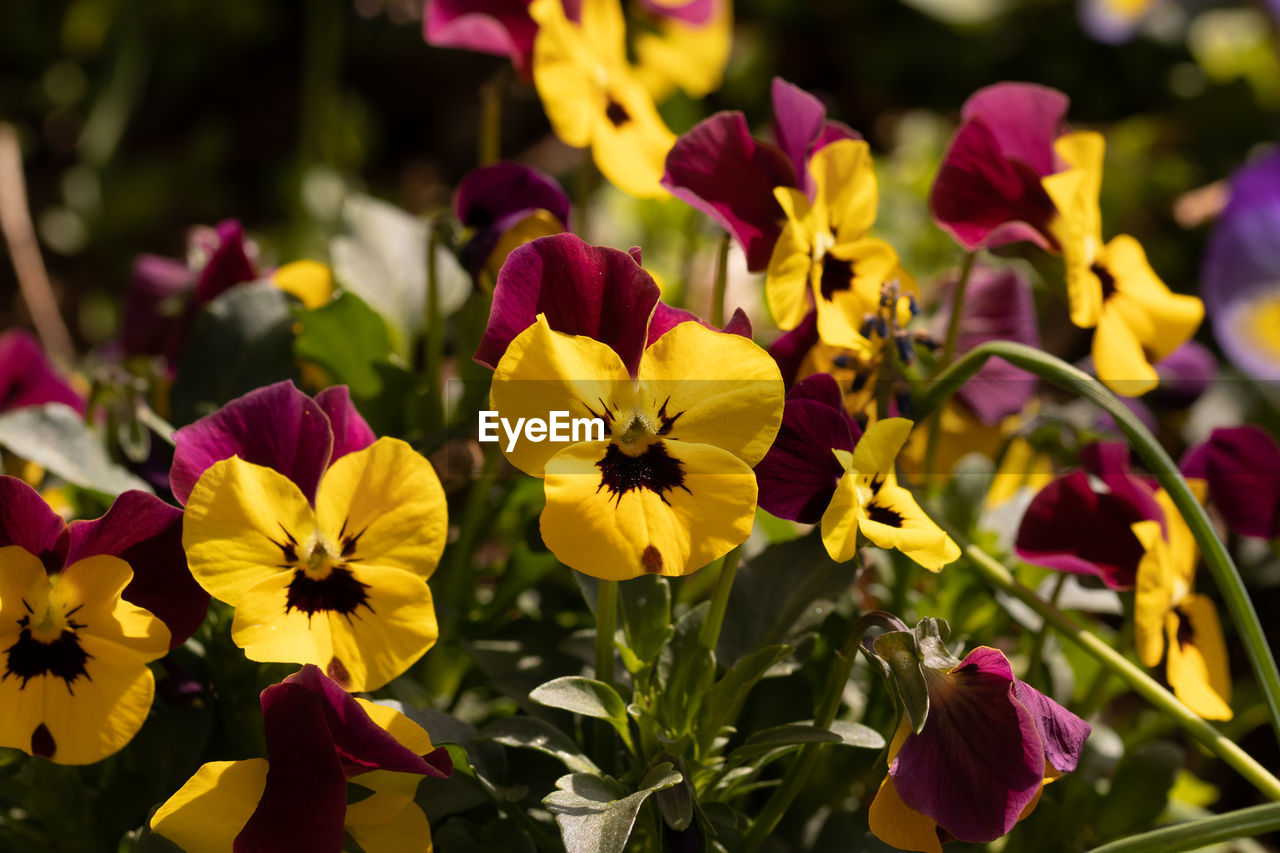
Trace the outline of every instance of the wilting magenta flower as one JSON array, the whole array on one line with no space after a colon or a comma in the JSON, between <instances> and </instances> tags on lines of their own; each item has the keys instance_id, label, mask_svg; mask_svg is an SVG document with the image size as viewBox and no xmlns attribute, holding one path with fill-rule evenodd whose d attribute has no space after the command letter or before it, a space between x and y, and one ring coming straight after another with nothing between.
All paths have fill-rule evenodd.
<instances>
[{"instance_id":1,"label":"wilting magenta flower","mask_svg":"<svg viewBox=\"0 0 1280 853\"><path fill-rule=\"evenodd\" d=\"M1040 339L1034 304L1029 284L1019 272L1011 268L1000 270L978 267L973 270L965 295L958 332L956 352L962 354L988 341L999 340L1012 341L1039 349ZM1019 413L1034 394L1037 379L1033 375L998 358L991 358L956 394L984 425L995 426L1006 416ZM952 280L945 283L938 293L942 308L934 318L934 329L940 340L944 335L951 316L952 292L956 283Z\"/></svg>"},{"instance_id":2,"label":"wilting magenta flower","mask_svg":"<svg viewBox=\"0 0 1280 853\"><path fill-rule=\"evenodd\" d=\"M1230 528L1237 534L1272 539L1280 536L1280 450L1272 437L1257 426L1214 429L1208 440L1189 449L1183 457L1180 466L1185 477L1206 480L1208 487L1209 500L1222 514Z\"/></svg>"},{"instance_id":3,"label":"wilting magenta flower","mask_svg":"<svg viewBox=\"0 0 1280 853\"><path fill-rule=\"evenodd\" d=\"M1259 379L1270 381L1280 379L1280 308L1280 149L1243 168L1232 177L1230 199L1210 238L1201 274L1201 293L1217 342L1230 360L1243 371Z\"/></svg>"},{"instance_id":4,"label":"wilting magenta flower","mask_svg":"<svg viewBox=\"0 0 1280 853\"><path fill-rule=\"evenodd\" d=\"M130 490L118 496L106 514L97 519L65 522L34 489L18 478L0 475L0 547L18 546L37 558L51 575L87 558L105 555L124 560L132 571L132 578L121 594L123 600L149 611L169 628L171 649L184 642L202 624L210 598L190 574L181 541L182 511L145 492Z\"/></svg>"},{"instance_id":5,"label":"wilting magenta flower","mask_svg":"<svg viewBox=\"0 0 1280 853\"><path fill-rule=\"evenodd\" d=\"M1097 576L1111 589L1132 590L1144 548L1130 528L1134 522L1145 520L1165 521L1151 484L1130 472L1127 445L1117 442L1091 444L1080 451L1082 468L1057 477L1034 497L1022 520L1016 541L1016 552L1027 562L1060 571ZM1096 490L1089 476L1099 479L1106 491Z\"/></svg>"},{"instance_id":6,"label":"wilting magenta flower","mask_svg":"<svg viewBox=\"0 0 1280 853\"><path fill-rule=\"evenodd\" d=\"M0 334L0 411L52 403L63 403L83 414L86 402L57 372L49 362L36 338L30 333L21 329L11 329Z\"/></svg>"},{"instance_id":7,"label":"wilting magenta flower","mask_svg":"<svg viewBox=\"0 0 1280 853\"><path fill-rule=\"evenodd\" d=\"M510 162L504 162L471 170L459 183L454 200L455 212L462 224L474 231L459 253L462 264L475 279L486 266L495 274L508 253L518 245L540 236L546 236L563 231L568 223L571 202L557 181L537 170Z\"/></svg>"},{"instance_id":8,"label":"wilting magenta flower","mask_svg":"<svg viewBox=\"0 0 1280 853\"><path fill-rule=\"evenodd\" d=\"M1075 769L1091 728L1086 722L1027 684L1016 679L1004 654L994 649L980 646L967 654L963 661L924 661L921 667L928 692L928 713L921 731L914 733L905 717L891 745L889 772L871 807L871 832L892 845L914 850L941 851L937 831L964 842L988 842L1007 834L1033 802L1046 780Z\"/></svg>"},{"instance_id":9,"label":"wilting magenta flower","mask_svg":"<svg viewBox=\"0 0 1280 853\"><path fill-rule=\"evenodd\" d=\"M1066 168L1054 152L1053 141L1066 130L1064 119L1070 101L1066 95L1056 90L1028 83L1001 83L978 90L963 104L961 125L949 145L930 194L930 205L936 222L969 251L1028 240L1047 250L1059 250L1052 229L1057 210L1041 183L1043 177Z\"/></svg>"},{"instance_id":10,"label":"wilting magenta flower","mask_svg":"<svg viewBox=\"0 0 1280 853\"><path fill-rule=\"evenodd\" d=\"M188 259L179 260L144 254L137 258L133 267L131 286L125 302L120 344L126 354L165 355L171 364L176 362L191 325L200 309L237 284L254 281L260 274L251 246L246 243L242 226L237 220L226 220L211 228L194 228L189 236Z\"/></svg>"},{"instance_id":11,"label":"wilting magenta flower","mask_svg":"<svg viewBox=\"0 0 1280 853\"><path fill-rule=\"evenodd\" d=\"M810 156L830 143L842 139L861 139L860 135L842 123L828 120L820 100L780 78L773 78L772 90L777 146L752 138L743 113L732 110L715 114L679 138L668 155L662 184L674 195L709 216L731 233L743 248L751 271L765 269L786 217L774 196L774 187L796 187L811 193L812 178L807 165Z\"/></svg>"},{"instance_id":12,"label":"wilting magenta flower","mask_svg":"<svg viewBox=\"0 0 1280 853\"><path fill-rule=\"evenodd\" d=\"M528 13L529 0L428 0L425 11L423 35L426 42L434 46L456 48L509 57L516 70L527 80L531 78L531 57L537 26Z\"/></svg>"},{"instance_id":13,"label":"wilting magenta flower","mask_svg":"<svg viewBox=\"0 0 1280 853\"><path fill-rule=\"evenodd\" d=\"M474 358L479 364L494 368L513 339L545 314L551 330L573 335L586 335L611 347L634 376L645 348L683 321L702 321L689 312L662 304L657 283L640 265L640 249L625 253L612 248L593 246L569 233L538 238L513 250L499 274L488 324ZM738 309L722 331L751 337L751 326L744 312Z\"/></svg>"}]
</instances>

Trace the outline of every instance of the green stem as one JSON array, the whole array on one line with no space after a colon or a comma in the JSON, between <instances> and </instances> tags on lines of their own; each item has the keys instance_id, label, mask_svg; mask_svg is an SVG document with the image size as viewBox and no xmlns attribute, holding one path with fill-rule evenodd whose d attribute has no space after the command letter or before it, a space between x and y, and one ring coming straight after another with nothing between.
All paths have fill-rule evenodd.
<instances>
[{"instance_id":1,"label":"green stem","mask_svg":"<svg viewBox=\"0 0 1280 853\"><path fill-rule=\"evenodd\" d=\"M742 545L739 545L729 552L724 559L716 583L709 608L701 627L699 637L699 645L714 653L717 646L733 584L739 565Z\"/></svg>"},{"instance_id":2,"label":"green stem","mask_svg":"<svg viewBox=\"0 0 1280 853\"><path fill-rule=\"evenodd\" d=\"M1065 637L1075 643L1154 706L1168 715L1183 729L1236 771L1270 799L1280 800L1280 780L1264 768L1240 747L1187 707L1139 667L1098 636L1082 627L1070 617L1017 581L1003 564L953 531L948 531L961 547L966 557L987 582L1027 604Z\"/></svg>"},{"instance_id":3,"label":"green stem","mask_svg":"<svg viewBox=\"0 0 1280 853\"><path fill-rule=\"evenodd\" d=\"M976 252L967 252L964 258L957 283L953 291L951 309L939 368L944 369L951 365L955 352L965 296L976 258ZM935 412L930 420L926 446L924 470L924 483L931 486L935 481L935 471L941 428L941 411Z\"/></svg>"},{"instance_id":4,"label":"green stem","mask_svg":"<svg viewBox=\"0 0 1280 853\"><path fill-rule=\"evenodd\" d=\"M480 166L492 165L501 159L501 122L503 99L511 66L504 64L490 80L480 87L480 130L478 142L478 161Z\"/></svg>"},{"instance_id":5,"label":"green stem","mask_svg":"<svg viewBox=\"0 0 1280 853\"><path fill-rule=\"evenodd\" d=\"M1034 681L1041 664L1047 633L1043 625L1035 637L1025 670L1024 681ZM1055 578L1052 591L1050 595L1050 603L1056 606L1060 598L1067 575L1060 572Z\"/></svg>"},{"instance_id":6,"label":"green stem","mask_svg":"<svg viewBox=\"0 0 1280 853\"><path fill-rule=\"evenodd\" d=\"M614 641L617 625L618 603L618 581L601 580L598 585L596 612L595 661L596 679L611 686L614 684L614 662L615 654Z\"/></svg>"},{"instance_id":7,"label":"green stem","mask_svg":"<svg viewBox=\"0 0 1280 853\"><path fill-rule=\"evenodd\" d=\"M726 232L722 237L719 244L717 258L716 276L714 284L711 307L711 324L718 329L724 326L725 320L725 297L727 286L727 268L731 239L730 235Z\"/></svg>"},{"instance_id":8,"label":"green stem","mask_svg":"<svg viewBox=\"0 0 1280 853\"><path fill-rule=\"evenodd\" d=\"M1109 843L1092 849L1088 853L1176 853L1180 851L1193 850L1229 840L1252 837L1280 829L1280 804L1266 804L1165 827Z\"/></svg>"},{"instance_id":9,"label":"green stem","mask_svg":"<svg viewBox=\"0 0 1280 853\"><path fill-rule=\"evenodd\" d=\"M1204 509L1191 491L1174 462L1133 412L1096 379L1053 356L1028 346L1006 341L991 341L971 350L937 376L929 390L916 401L916 410L922 416L935 410L991 357L996 356L1093 402L1110 414L1144 463L1170 497L1191 530L1220 591L1245 646L1253 670L1265 697L1273 729L1280 738L1280 673L1252 602L1227 548L1217 536Z\"/></svg>"}]
</instances>

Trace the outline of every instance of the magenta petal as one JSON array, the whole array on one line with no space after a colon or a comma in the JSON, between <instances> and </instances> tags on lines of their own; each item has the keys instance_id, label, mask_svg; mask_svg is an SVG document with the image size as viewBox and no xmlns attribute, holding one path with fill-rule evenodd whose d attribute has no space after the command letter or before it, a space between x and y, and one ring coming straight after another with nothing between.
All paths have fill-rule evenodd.
<instances>
[{"instance_id":1,"label":"magenta petal","mask_svg":"<svg viewBox=\"0 0 1280 853\"><path fill-rule=\"evenodd\" d=\"M739 112L720 112L704 120L679 138L668 154L662 184L674 195L709 216L733 235L745 252L748 268L755 272L766 267L785 217L773 194L773 188L780 186L797 186L796 172L784 154L777 148L752 138L744 116Z\"/></svg>"},{"instance_id":2,"label":"magenta petal","mask_svg":"<svg viewBox=\"0 0 1280 853\"><path fill-rule=\"evenodd\" d=\"M999 651L984 647L975 649L950 673L928 672L930 709L922 732L907 736L889 772L904 804L936 821L941 828L964 842L988 842L1008 833L1043 784L1044 754L1034 718L1026 707L1012 698L1014 679L1008 662Z\"/></svg>"},{"instance_id":3,"label":"magenta petal","mask_svg":"<svg viewBox=\"0 0 1280 853\"><path fill-rule=\"evenodd\" d=\"M758 484L759 506L778 517L804 523L818 523L828 505L844 472L832 449L852 451L861 431L844 410L841 392L835 380L827 374L816 374L796 384L788 393L781 427L772 447L755 469Z\"/></svg>"},{"instance_id":4,"label":"magenta petal","mask_svg":"<svg viewBox=\"0 0 1280 853\"><path fill-rule=\"evenodd\" d=\"M784 382L791 383L797 376L806 356L819 341L819 337L817 329L816 310L811 310L798 325L778 338L769 348L769 353L778 364Z\"/></svg>"},{"instance_id":5,"label":"magenta petal","mask_svg":"<svg viewBox=\"0 0 1280 853\"><path fill-rule=\"evenodd\" d=\"M35 489L19 478L0 474L0 547L17 546L40 558L49 572L59 571L63 566L68 544L63 534L67 526L62 517L51 508Z\"/></svg>"},{"instance_id":6,"label":"magenta petal","mask_svg":"<svg viewBox=\"0 0 1280 853\"><path fill-rule=\"evenodd\" d=\"M569 334L589 336L612 347L634 377L646 344L649 321L661 294L657 285L629 254L610 248L589 245L574 235L567 233L538 238L512 251L499 274L487 328L474 357L477 362L494 369L512 340L544 313L552 330Z\"/></svg>"},{"instance_id":7,"label":"magenta petal","mask_svg":"<svg viewBox=\"0 0 1280 853\"><path fill-rule=\"evenodd\" d=\"M1014 680L1014 697L1025 706L1035 721L1043 745L1045 757L1055 769L1063 773L1074 771L1085 743L1091 731L1091 726L1082 719L1026 683Z\"/></svg>"},{"instance_id":8,"label":"magenta petal","mask_svg":"<svg viewBox=\"0 0 1280 853\"><path fill-rule=\"evenodd\" d=\"M522 76L529 78L532 49L538 27L527 12L528 0L429 0L425 9L423 34L426 42L434 46L457 48L508 57Z\"/></svg>"},{"instance_id":9,"label":"magenta petal","mask_svg":"<svg viewBox=\"0 0 1280 853\"><path fill-rule=\"evenodd\" d=\"M237 284L255 281L259 276L259 272L247 253L242 225L236 220L225 220L214 228L211 253L199 274L195 290L194 306L200 306L208 303Z\"/></svg>"},{"instance_id":10,"label":"magenta petal","mask_svg":"<svg viewBox=\"0 0 1280 853\"><path fill-rule=\"evenodd\" d=\"M460 255L464 267L474 275L484 266L503 233L537 210L546 210L563 223L568 223L570 204L568 196L554 179L534 169L511 162L503 162L471 170L459 183L454 200L455 211L462 224L475 230L474 236L463 246Z\"/></svg>"},{"instance_id":11,"label":"magenta petal","mask_svg":"<svg viewBox=\"0 0 1280 853\"><path fill-rule=\"evenodd\" d=\"M194 581L188 568L182 544L182 511L143 491L126 491L116 499L106 514L96 520L72 522L68 527L69 541L66 564L95 555L112 555L128 563L135 575L122 594L124 600L149 611L166 624L171 634L170 649L178 646L191 636L204 620L211 596Z\"/></svg>"},{"instance_id":12,"label":"magenta petal","mask_svg":"<svg viewBox=\"0 0 1280 853\"><path fill-rule=\"evenodd\" d=\"M170 470L171 486L176 499L185 505L199 476L215 462L235 456L252 463L272 468L292 480L309 500L313 501L320 480L329 463L333 446L333 435L328 418L316 402L287 380L252 391L228 403L216 412L175 432L174 462Z\"/></svg>"},{"instance_id":13,"label":"magenta petal","mask_svg":"<svg viewBox=\"0 0 1280 853\"><path fill-rule=\"evenodd\" d=\"M1154 487L1147 481L1133 474L1130 467L1130 452L1128 446L1122 442L1096 442L1081 449L1079 456L1082 468L1102 480L1109 490L1112 497L1124 503L1138 516L1135 520L1157 520L1165 527L1164 513L1154 496Z\"/></svg>"},{"instance_id":14,"label":"magenta petal","mask_svg":"<svg viewBox=\"0 0 1280 853\"><path fill-rule=\"evenodd\" d=\"M351 401L348 387L344 385L325 388L317 394L314 399L328 418L332 429L333 443L330 464L349 453L364 449L375 442L376 435Z\"/></svg>"},{"instance_id":15,"label":"magenta petal","mask_svg":"<svg viewBox=\"0 0 1280 853\"><path fill-rule=\"evenodd\" d=\"M1185 476L1208 480L1210 500L1220 511L1232 530L1239 534L1270 539L1280 536L1280 449L1269 435L1258 427L1245 426L1233 428L1218 428L1213 431L1208 441L1191 448L1182 459L1181 466Z\"/></svg>"},{"instance_id":16,"label":"magenta petal","mask_svg":"<svg viewBox=\"0 0 1280 853\"><path fill-rule=\"evenodd\" d=\"M817 97L776 76L771 83L771 95L775 118L775 134L780 148L792 164L798 187L808 193L812 192L812 180L808 170L808 160L813 153L831 142L846 138L861 139L861 135L841 123L827 121L825 108Z\"/></svg>"},{"instance_id":17,"label":"magenta petal","mask_svg":"<svg viewBox=\"0 0 1280 853\"><path fill-rule=\"evenodd\" d=\"M723 328L719 329L692 312L683 309L671 307L660 301L655 307L648 331L646 347L651 345L664 334L684 322L696 322L707 328L748 338L752 338L752 325L744 310L737 308Z\"/></svg>"},{"instance_id":18,"label":"magenta petal","mask_svg":"<svg viewBox=\"0 0 1280 853\"><path fill-rule=\"evenodd\" d=\"M962 109L962 121L980 120L991 130L1001 156L1025 162L1041 177L1058 171L1053 148L1054 141L1067 130L1065 118L1070 102L1068 96L1058 90L1035 84L1005 82L980 89L968 99Z\"/></svg>"},{"instance_id":19,"label":"magenta petal","mask_svg":"<svg viewBox=\"0 0 1280 853\"><path fill-rule=\"evenodd\" d=\"M86 402L54 369L34 335L22 329L11 329L0 335L0 411L52 403L62 403L83 414Z\"/></svg>"},{"instance_id":20,"label":"magenta petal","mask_svg":"<svg viewBox=\"0 0 1280 853\"><path fill-rule=\"evenodd\" d=\"M130 287L124 305L121 334L121 344L125 352L131 354L160 354L170 351L175 328L186 310L188 298L196 283L196 276L184 262L152 255L140 255L135 259L132 270Z\"/></svg>"}]
</instances>

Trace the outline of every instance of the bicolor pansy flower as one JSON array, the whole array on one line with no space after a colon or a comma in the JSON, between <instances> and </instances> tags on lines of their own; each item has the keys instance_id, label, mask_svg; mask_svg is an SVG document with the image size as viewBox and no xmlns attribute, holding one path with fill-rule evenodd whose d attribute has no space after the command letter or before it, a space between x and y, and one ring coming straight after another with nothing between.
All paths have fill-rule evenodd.
<instances>
[{"instance_id":1,"label":"bicolor pansy flower","mask_svg":"<svg viewBox=\"0 0 1280 853\"><path fill-rule=\"evenodd\" d=\"M1130 472L1127 446L1117 441L1088 445L1078 453L1082 468L1059 476L1037 493L1022 518L1015 543L1016 553L1026 562L1063 572L1097 576L1112 590L1132 590L1145 549L1132 530L1133 523L1150 520L1163 524L1164 514L1155 499L1155 490L1149 482Z\"/></svg>"},{"instance_id":2,"label":"bicolor pansy flower","mask_svg":"<svg viewBox=\"0 0 1280 853\"><path fill-rule=\"evenodd\" d=\"M1280 448L1269 434L1255 426L1214 429L1207 440L1188 449L1180 461L1180 468L1189 481L1204 481L1210 503L1219 511L1230 529L1239 535L1271 539L1280 538Z\"/></svg>"},{"instance_id":3,"label":"bicolor pansy flower","mask_svg":"<svg viewBox=\"0 0 1280 853\"><path fill-rule=\"evenodd\" d=\"M1143 665L1154 668L1165 661L1165 677L1177 697L1196 713L1208 719L1230 720L1231 683L1226 646L1216 609L1211 599L1194 591L1194 576L1199 553L1193 534L1167 494L1162 489L1155 495L1164 513L1164 526L1151 520L1135 522L1131 528L1145 550L1137 572L1134 603L1134 642Z\"/></svg>"},{"instance_id":4,"label":"bicolor pansy flower","mask_svg":"<svg viewBox=\"0 0 1280 853\"><path fill-rule=\"evenodd\" d=\"M909 491L898 485L893 464L911 432L912 422L902 418L887 418L872 422L863 433L846 413L838 384L827 374L817 374L796 384L787 395L783 421L777 441L756 469L762 508L780 517L806 523L820 522L822 539L832 559L843 562L855 557L859 534L880 548L899 550L932 572L959 558L959 548L921 509Z\"/></svg>"},{"instance_id":5,"label":"bicolor pansy flower","mask_svg":"<svg viewBox=\"0 0 1280 853\"><path fill-rule=\"evenodd\" d=\"M180 845L188 853L252 853L283 850L340 851L348 834L365 853L428 853L433 849L427 817L413 800L422 777L445 778L452 774L453 764L445 748L434 748L426 731L393 708L349 696L341 686L310 665L260 694L268 757L206 763L153 814L150 829Z\"/></svg>"},{"instance_id":6,"label":"bicolor pansy flower","mask_svg":"<svg viewBox=\"0 0 1280 853\"><path fill-rule=\"evenodd\" d=\"M935 222L968 251L1027 241L1054 252L1060 249L1055 232L1057 209L1040 181L1064 167L1054 148L1054 140L1066 131L1065 118L1070 99L1060 91L1034 84L1006 82L979 89L962 106L961 124L949 143L930 193L930 206Z\"/></svg>"},{"instance_id":7,"label":"bicolor pansy flower","mask_svg":"<svg viewBox=\"0 0 1280 853\"><path fill-rule=\"evenodd\" d=\"M825 342L867 355L873 347L864 329L868 316L879 314L883 285L896 278L903 293L915 291L915 282L901 269L897 253L888 242L867 236L875 219L878 190L869 148L863 140L840 140L823 147L810 158L808 167L814 183L813 199L797 188L777 187L773 192L787 219L772 251L766 275L766 296L772 315L781 329L792 329L802 321L812 306L817 308L817 332ZM904 305L909 299L904 295L899 298Z\"/></svg>"},{"instance_id":8,"label":"bicolor pansy flower","mask_svg":"<svg viewBox=\"0 0 1280 853\"><path fill-rule=\"evenodd\" d=\"M753 139L744 114L735 110L716 113L679 137L667 157L662 184L675 196L711 217L731 234L743 249L749 271L765 270L787 217L774 194L775 187L790 187L813 193L808 165L811 155L839 139L861 139L860 135L842 123L828 120L822 103L812 95L779 78L774 78L771 90L777 145Z\"/></svg>"},{"instance_id":9,"label":"bicolor pansy flower","mask_svg":"<svg viewBox=\"0 0 1280 853\"><path fill-rule=\"evenodd\" d=\"M1059 704L1015 677L1007 658L996 649L979 646L959 661L939 642L922 657L918 671L928 692L927 715L917 733L905 712L889 748L889 770L870 807L869 822L872 833L886 843L904 850L941 853L943 839L978 843L992 841L1004 835L1034 808L1046 783L1075 769L1091 726ZM872 646L882 649L886 635L881 634Z\"/></svg>"},{"instance_id":10,"label":"bicolor pansy flower","mask_svg":"<svg viewBox=\"0 0 1280 853\"><path fill-rule=\"evenodd\" d=\"M454 200L455 212L463 226L472 231L459 253L462 266L478 281L482 271L486 272L492 285L509 253L518 246L538 237L559 233L566 229L571 204L560 185L552 178L534 169L511 162L504 162L472 169L459 183Z\"/></svg>"},{"instance_id":11,"label":"bicolor pansy flower","mask_svg":"<svg viewBox=\"0 0 1280 853\"><path fill-rule=\"evenodd\" d=\"M660 116L651 95L633 71L627 58L625 24L619 0L582 0L577 22L570 20L560 0L533 0L528 11L538 27L533 46L532 77L555 134L567 145L590 148L599 171L618 188L636 197L659 197L666 194L660 183L664 160L675 139Z\"/></svg>"},{"instance_id":12,"label":"bicolor pansy flower","mask_svg":"<svg viewBox=\"0 0 1280 853\"><path fill-rule=\"evenodd\" d=\"M1042 183L1060 213L1059 233L1065 264L1071 322L1081 328L1096 328L1092 346L1093 363L1099 379L1115 392L1136 397L1156 387L1159 378L1153 364L1169 355L1193 336L1205 313L1199 298L1172 293L1151 269L1141 245L1129 235L1119 235L1103 245L1099 200L1105 143L1101 135L1093 132L1075 132L1059 138L1054 145L1059 156L1070 166L1067 170L1044 178Z\"/></svg>"},{"instance_id":13,"label":"bicolor pansy flower","mask_svg":"<svg viewBox=\"0 0 1280 853\"><path fill-rule=\"evenodd\" d=\"M187 504L182 539L194 577L208 592L236 608L231 637L251 660L317 664L350 691L374 690L399 675L434 644L438 630L427 580L441 558L447 526L444 491L430 463L403 441L375 436L350 402L345 386L325 389L313 401L287 381L253 391L178 432L171 478L174 494Z\"/></svg>"},{"instance_id":14,"label":"bicolor pansy flower","mask_svg":"<svg viewBox=\"0 0 1280 853\"><path fill-rule=\"evenodd\" d=\"M103 518L66 524L23 480L0 476L0 654L4 668L0 680L0 744L66 764L91 764L117 751L132 739L147 717L155 691L155 680L147 665L190 636L203 620L209 599L189 575L180 544L181 511L137 490L121 494Z\"/></svg>"}]
</instances>

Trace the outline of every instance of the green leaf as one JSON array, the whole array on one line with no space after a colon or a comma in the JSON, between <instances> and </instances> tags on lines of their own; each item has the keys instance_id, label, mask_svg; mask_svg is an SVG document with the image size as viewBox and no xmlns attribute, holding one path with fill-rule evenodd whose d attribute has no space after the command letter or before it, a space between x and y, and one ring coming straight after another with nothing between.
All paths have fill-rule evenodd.
<instances>
[{"instance_id":1,"label":"green leaf","mask_svg":"<svg viewBox=\"0 0 1280 853\"><path fill-rule=\"evenodd\" d=\"M71 484L110 496L132 489L153 492L148 484L112 461L94 432L74 410L63 404L51 403L41 406L27 407L0 414L0 445L22 458L37 464Z\"/></svg>"},{"instance_id":2,"label":"green leaf","mask_svg":"<svg viewBox=\"0 0 1280 853\"><path fill-rule=\"evenodd\" d=\"M1091 849L1088 853L1175 853L1179 851L1198 850L1219 842L1262 836L1280 829L1280 803L1270 803L1158 829L1140 835L1132 836Z\"/></svg>"},{"instance_id":3,"label":"green leaf","mask_svg":"<svg viewBox=\"0 0 1280 853\"><path fill-rule=\"evenodd\" d=\"M872 644L877 658L887 668L888 678L905 712L911 720L913 731L919 734L925 723L929 709L929 697L926 680L922 671L916 635L907 631L892 631L877 636Z\"/></svg>"},{"instance_id":4,"label":"green leaf","mask_svg":"<svg viewBox=\"0 0 1280 853\"><path fill-rule=\"evenodd\" d=\"M571 774L558 779L555 790L542 801L560 826L563 842L568 853L622 853L625 847L641 805L652 794L678 784L684 778L667 763L662 763L650 770L634 793L620 797L617 783L607 777L585 774Z\"/></svg>"},{"instance_id":5,"label":"green leaf","mask_svg":"<svg viewBox=\"0 0 1280 853\"><path fill-rule=\"evenodd\" d=\"M673 634L670 611L671 601L670 587L667 579L661 576L645 575L620 584L619 593L622 625L627 646L643 664L653 664Z\"/></svg>"},{"instance_id":6,"label":"green leaf","mask_svg":"<svg viewBox=\"0 0 1280 853\"><path fill-rule=\"evenodd\" d=\"M531 691L529 698L540 704L589 717L606 720L617 730L624 742L631 748L631 740L626 705L618 694L611 686L599 681L579 676L566 676L544 683Z\"/></svg>"},{"instance_id":7,"label":"green leaf","mask_svg":"<svg viewBox=\"0 0 1280 853\"><path fill-rule=\"evenodd\" d=\"M736 762L746 762L780 749L812 743L829 743L869 749L881 749L886 745L883 737L873 729L858 723L838 721L829 729L820 728L809 722L792 723L764 730L751 735L742 746L732 752L731 759Z\"/></svg>"},{"instance_id":8,"label":"green leaf","mask_svg":"<svg viewBox=\"0 0 1280 853\"><path fill-rule=\"evenodd\" d=\"M375 367L375 363L387 363L390 343L385 321L353 293L344 293L329 303L316 309L302 311L297 318L302 328L293 346L297 357L312 361L326 369L337 382L348 385L353 396L359 398L377 397L383 390L383 377Z\"/></svg>"},{"instance_id":9,"label":"green leaf","mask_svg":"<svg viewBox=\"0 0 1280 853\"><path fill-rule=\"evenodd\" d=\"M488 740L510 747L531 749L559 759L570 771L579 773L600 774L600 770L580 749L568 735L544 720L527 716L518 716L498 720L488 725L475 736L479 739Z\"/></svg>"},{"instance_id":10,"label":"green leaf","mask_svg":"<svg viewBox=\"0 0 1280 853\"><path fill-rule=\"evenodd\" d=\"M1182 748L1168 741L1157 741L1143 744L1125 753L1111 782L1112 796L1103 799L1094 823L1094 828L1099 838L1115 838L1150 828L1164 810L1177 772L1184 765L1185 753Z\"/></svg>"}]
</instances>

